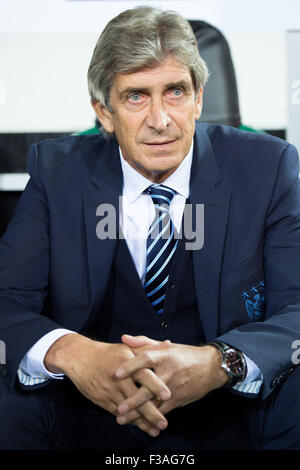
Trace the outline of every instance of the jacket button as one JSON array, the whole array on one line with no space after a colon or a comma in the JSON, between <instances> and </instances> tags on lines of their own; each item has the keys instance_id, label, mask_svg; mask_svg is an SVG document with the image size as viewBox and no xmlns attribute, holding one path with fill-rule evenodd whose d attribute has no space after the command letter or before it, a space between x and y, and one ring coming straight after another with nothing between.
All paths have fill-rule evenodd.
<instances>
[{"instance_id":1,"label":"jacket button","mask_svg":"<svg viewBox=\"0 0 300 470\"><path fill-rule=\"evenodd\" d=\"M161 324L162 329L163 328L167 328L168 326L168 325L167 321L162 321Z\"/></svg>"}]
</instances>

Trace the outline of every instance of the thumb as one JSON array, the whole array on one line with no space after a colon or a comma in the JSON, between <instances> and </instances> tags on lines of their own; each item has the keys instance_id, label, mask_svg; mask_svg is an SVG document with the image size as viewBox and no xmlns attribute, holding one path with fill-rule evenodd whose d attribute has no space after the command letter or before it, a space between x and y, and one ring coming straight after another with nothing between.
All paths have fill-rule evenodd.
<instances>
[{"instance_id":1,"label":"thumb","mask_svg":"<svg viewBox=\"0 0 300 470\"><path fill-rule=\"evenodd\" d=\"M123 334L121 338L123 343L127 345L132 348L139 348L145 346L155 346L162 347L166 346L167 347L171 344L171 340L166 340L162 342L160 341L154 340L145 336L139 335L141 336L132 336L127 334Z\"/></svg>"}]
</instances>

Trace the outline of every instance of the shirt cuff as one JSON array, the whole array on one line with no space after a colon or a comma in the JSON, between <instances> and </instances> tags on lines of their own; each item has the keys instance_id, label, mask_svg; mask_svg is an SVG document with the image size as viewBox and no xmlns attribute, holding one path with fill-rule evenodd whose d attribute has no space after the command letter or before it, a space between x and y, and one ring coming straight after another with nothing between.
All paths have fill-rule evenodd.
<instances>
[{"instance_id":1,"label":"shirt cuff","mask_svg":"<svg viewBox=\"0 0 300 470\"><path fill-rule=\"evenodd\" d=\"M52 345L56 341L61 337L65 335L70 333L77 334L76 332L69 330L60 328L51 331L45 335L32 346L28 351L24 357L19 365L19 368L22 373L18 373L21 383L23 382L21 378L24 375L38 380L41 379L62 379L65 374L54 374L47 370L44 364L44 358L48 350Z\"/></svg>"},{"instance_id":2,"label":"shirt cuff","mask_svg":"<svg viewBox=\"0 0 300 470\"><path fill-rule=\"evenodd\" d=\"M254 361L250 359L247 355L243 354L246 361L247 367L247 374L244 380L239 382L232 386L232 389L236 390L236 391L250 395L257 395L260 391L261 387L263 383L263 375L261 371Z\"/></svg>"},{"instance_id":3,"label":"shirt cuff","mask_svg":"<svg viewBox=\"0 0 300 470\"><path fill-rule=\"evenodd\" d=\"M243 354L247 365L247 374L244 380L243 381L244 385L246 383L253 382L257 380L262 380L263 377L261 372L259 368L253 360L249 358L246 354Z\"/></svg>"}]
</instances>

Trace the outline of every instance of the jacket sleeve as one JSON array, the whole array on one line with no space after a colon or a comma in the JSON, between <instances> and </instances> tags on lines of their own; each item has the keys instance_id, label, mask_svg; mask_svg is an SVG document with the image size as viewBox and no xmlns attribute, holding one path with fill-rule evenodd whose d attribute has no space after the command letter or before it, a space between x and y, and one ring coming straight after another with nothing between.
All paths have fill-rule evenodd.
<instances>
[{"instance_id":1,"label":"jacket sleeve","mask_svg":"<svg viewBox=\"0 0 300 470\"><path fill-rule=\"evenodd\" d=\"M222 335L219 339L239 349L249 356L259 367L263 375L262 398L267 396L293 371L296 366L293 362L293 342L300 339L300 196L299 173L299 158L295 147L289 144L283 152L281 156L277 177L265 222L264 239L264 265L266 310L264 320L245 324Z\"/></svg>"},{"instance_id":2,"label":"jacket sleeve","mask_svg":"<svg viewBox=\"0 0 300 470\"><path fill-rule=\"evenodd\" d=\"M50 331L60 326L47 317L44 309L46 302L48 290L49 264L49 228L47 198L39 172L39 162L35 143L30 150L28 164L28 171L30 179L18 203L12 220L0 241L0 338L6 345L6 368L1 371L6 377L9 387L13 388L16 378L18 366L25 354L36 341Z\"/></svg>"}]
</instances>

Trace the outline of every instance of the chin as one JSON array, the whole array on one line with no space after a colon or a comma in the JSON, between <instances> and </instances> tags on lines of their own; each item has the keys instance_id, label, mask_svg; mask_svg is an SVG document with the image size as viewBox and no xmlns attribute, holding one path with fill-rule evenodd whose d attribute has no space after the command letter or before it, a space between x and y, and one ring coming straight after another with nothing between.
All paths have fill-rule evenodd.
<instances>
[{"instance_id":1,"label":"chin","mask_svg":"<svg viewBox=\"0 0 300 470\"><path fill-rule=\"evenodd\" d=\"M177 155L169 155L165 153L163 154L159 154L149 156L149 167L151 167L159 169L163 169L172 168L179 165L182 162L183 158Z\"/></svg>"},{"instance_id":2,"label":"chin","mask_svg":"<svg viewBox=\"0 0 300 470\"><path fill-rule=\"evenodd\" d=\"M148 169L149 175L149 177L151 180L154 175L155 179L162 181L161 182L168 177L177 169L178 165L179 164L170 167L170 165L166 166L152 167L154 168Z\"/></svg>"}]
</instances>

